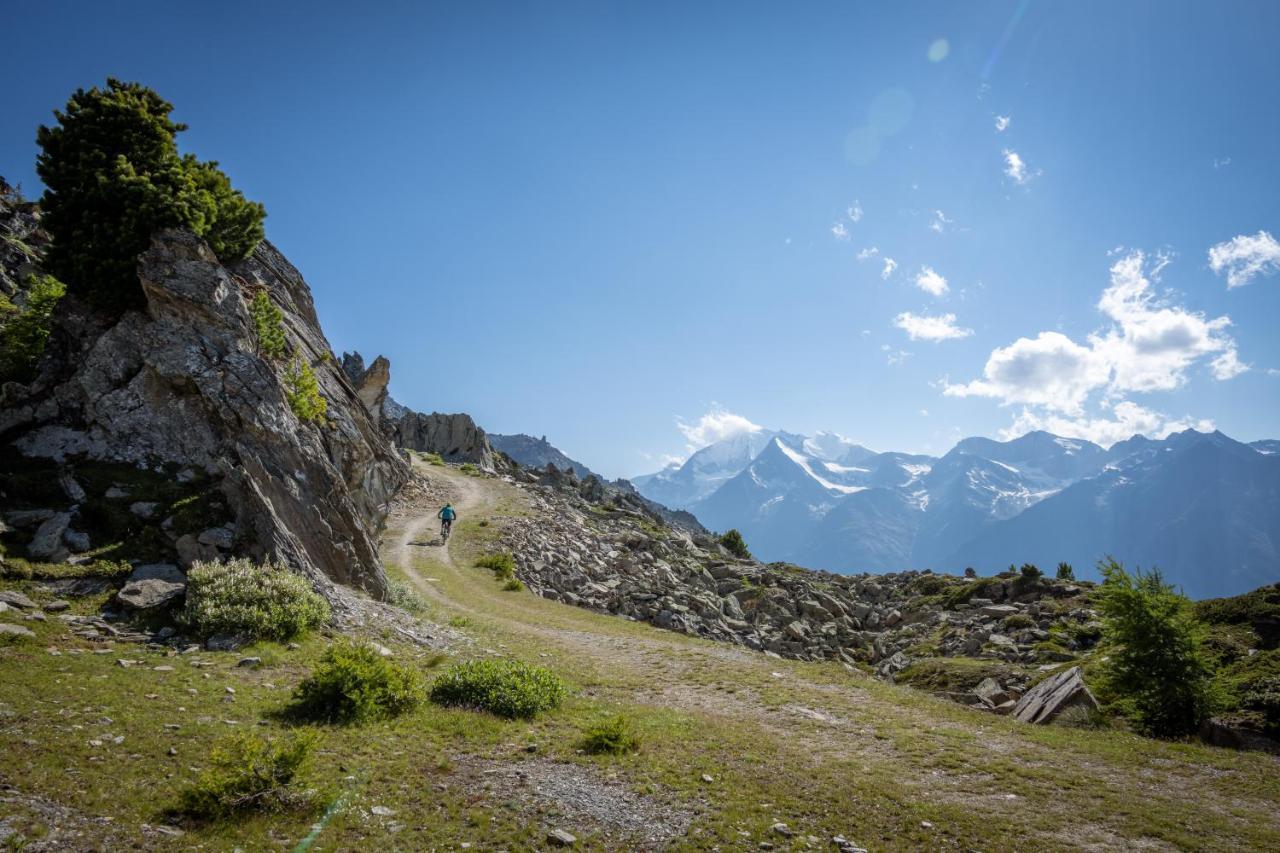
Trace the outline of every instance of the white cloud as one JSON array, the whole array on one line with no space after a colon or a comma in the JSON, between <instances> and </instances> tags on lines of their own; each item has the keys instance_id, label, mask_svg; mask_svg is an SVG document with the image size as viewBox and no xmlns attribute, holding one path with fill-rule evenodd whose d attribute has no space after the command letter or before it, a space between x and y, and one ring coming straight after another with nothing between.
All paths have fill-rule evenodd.
<instances>
[{"instance_id":1,"label":"white cloud","mask_svg":"<svg viewBox=\"0 0 1280 853\"><path fill-rule=\"evenodd\" d=\"M1003 173L1019 185L1026 185L1033 177L1037 176L1039 172L1032 173L1023 159L1017 152L1010 149L1003 149L1003 155L1005 166Z\"/></svg>"},{"instance_id":2,"label":"white cloud","mask_svg":"<svg viewBox=\"0 0 1280 853\"><path fill-rule=\"evenodd\" d=\"M851 238L847 228L842 221L837 221L832 226L830 230L835 239L842 241L847 241Z\"/></svg>"},{"instance_id":3,"label":"white cloud","mask_svg":"<svg viewBox=\"0 0 1280 853\"><path fill-rule=\"evenodd\" d=\"M1202 424L1185 418L1174 420L1123 398L1129 393L1171 390L1186 384L1188 369L1205 359L1215 380L1226 381L1250 368L1239 361L1235 342L1227 333L1231 320L1225 316L1212 319L1157 298L1152 291L1152 278L1168 261L1167 255L1157 255L1149 270L1145 254L1133 250L1114 261L1110 269L1110 282L1096 306L1111 324L1087 336L1084 345L1057 331L1042 331L1034 338L1023 338L991 352L981 378L962 384L944 383L943 394L959 397L978 396L998 399L1002 405L1022 404L1025 408L1010 430L1046 429L1061 434L1080 435L1102 443L1139 432L1150 434ZM1102 392L1101 407L1111 409L1114 417L1089 417L1084 409L1095 392Z\"/></svg>"},{"instance_id":4,"label":"white cloud","mask_svg":"<svg viewBox=\"0 0 1280 853\"><path fill-rule=\"evenodd\" d=\"M918 315L904 311L895 318L894 325L906 332L911 340L920 340L939 341L964 338L974 334L971 329L958 327L955 323L957 315L950 313L936 316Z\"/></svg>"},{"instance_id":5,"label":"white cloud","mask_svg":"<svg viewBox=\"0 0 1280 853\"><path fill-rule=\"evenodd\" d=\"M882 280L887 280L894 272L898 268L898 263L893 258L885 256L881 276Z\"/></svg>"},{"instance_id":6,"label":"white cloud","mask_svg":"<svg viewBox=\"0 0 1280 853\"><path fill-rule=\"evenodd\" d=\"M864 248L857 253L856 258L859 262L865 261L880 253L877 247L871 247Z\"/></svg>"},{"instance_id":7,"label":"white cloud","mask_svg":"<svg viewBox=\"0 0 1280 853\"><path fill-rule=\"evenodd\" d=\"M925 264L916 276L915 281L916 286L935 297L945 295L948 291L948 285L946 279L932 268Z\"/></svg>"},{"instance_id":8,"label":"white cloud","mask_svg":"<svg viewBox=\"0 0 1280 853\"><path fill-rule=\"evenodd\" d=\"M694 451L713 443L744 433L758 432L763 428L744 417L727 411L716 404L712 404L712 409L693 424L685 423L681 418L676 418L677 427L687 440L690 452Z\"/></svg>"},{"instance_id":9,"label":"white cloud","mask_svg":"<svg viewBox=\"0 0 1280 853\"><path fill-rule=\"evenodd\" d=\"M1001 116L997 115L995 119L995 129L997 133L1003 132L1009 127L1011 120L1011 116Z\"/></svg>"},{"instance_id":10,"label":"white cloud","mask_svg":"<svg viewBox=\"0 0 1280 853\"><path fill-rule=\"evenodd\" d=\"M1215 378L1223 382L1250 370L1250 365L1239 362L1237 350L1233 347L1215 358L1210 363L1210 368Z\"/></svg>"},{"instance_id":11,"label":"white cloud","mask_svg":"<svg viewBox=\"0 0 1280 853\"><path fill-rule=\"evenodd\" d=\"M1044 430L1061 436L1089 440L1105 447L1139 434L1158 439L1173 433L1193 428L1200 431L1211 431L1216 428L1212 420L1184 417L1175 419L1130 401L1119 401L1111 407L1112 417L1084 417L1072 418L1054 414L1040 414L1024 409L1009 428L1000 431L1000 438L1008 440L1035 430Z\"/></svg>"},{"instance_id":12,"label":"white cloud","mask_svg":"<svg viewBox=\"0 0 1280 853\"><path fill-rule=\"evenodd\" d=\"M999 399L1003 405L1018 403L1042 406L1079 415L1087 398L1092 391L1106 383L1109 372L1109 366L1088 347L1077 344L1059 332L1041 332L1035 339L1020 338L1009 346L995 349L989 357L983 372L983 378L959 385L946 384L944 394L958 397L979 396Z\"/></svg>"},{"instance_id":13,"label":"white cloud","mask_svg":"<svg viewBox=\"0 0 1280 853\"><path fill-rule=\"evenodd\" d=\"M855 223L859 222L863 217L863 209L861 208L860 201L855 200L852 206L847 209L846 214L851 221Z\"/></svg>"},{"instance_id":14,"label":"white cloud","mask_svg":"<svg viewBox=\"0 0 1280 853\"><path fill-rule=\"evenodd\" d=\"M889 344L883 344L880 349L886 353L887 364L891 366L898 365L904 363L906 359L910 357L912 353L901 349L895 350Z\"/></svg>"},{"instance_id":15,"label":"white cloud","mask_svg":"<svg viewBox=\"0 0 1280 853\"><path fill-rule=\"evenodd\" d=\"M1225 271L1229 289L1248 284L1258 275L1268 275L1280 269L1280 245L1272 235L1263 229L1255 235L1240 235L1211 247L1208 253L1211 270L1218 274Z\"/></svg>"},{"instance_id":16,"label":"white cloud","mask_svg":"<svg viewBox=\"0 0 1280 853\"><path fill-rule=\"evenodd\" d=\"M937 233L943 233L947 226L954 223L954 219L948 218L942 210L935 210L933 219L929 226L931 230Z\"/></svg>"}]
</instances>

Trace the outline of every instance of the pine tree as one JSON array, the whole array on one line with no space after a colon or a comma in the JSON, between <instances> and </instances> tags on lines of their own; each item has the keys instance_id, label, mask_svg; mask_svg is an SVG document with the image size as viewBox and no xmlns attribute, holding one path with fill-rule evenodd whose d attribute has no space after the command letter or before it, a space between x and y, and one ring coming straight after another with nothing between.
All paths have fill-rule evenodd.
<instances>
[{"instance_id":1,"label":"pine tree","mask_svg":"<svg viewBox=\"0 0 1280 853\"><path fill-rule=\"evenodd\" d=\"M730 529L719 540L720 544L726 548L730 553L739 558L744 559L750 559L751 555L741 534L737 529Z\"/></svg>"},{"instance_id":2,"label":"pine tree","mask_svg":"<svg viewBox=\"0 0 1280 853\"><path fill-rule=\"evenodd\" d=\"M270 359L278 359L284 355L286 347L286 340L282 322L283 315L280 309L274 305L265 290L258 292L249 304L249 310L254 326L259 353Z\"/></svg>"}]
</instances>

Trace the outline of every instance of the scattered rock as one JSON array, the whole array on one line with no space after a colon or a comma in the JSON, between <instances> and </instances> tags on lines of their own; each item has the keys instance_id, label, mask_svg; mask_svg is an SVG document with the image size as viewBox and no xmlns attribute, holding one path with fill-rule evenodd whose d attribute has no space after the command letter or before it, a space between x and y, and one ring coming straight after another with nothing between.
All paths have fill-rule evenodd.
<instances>
[{"instance_id":1,"label":"scattered rock","mask_svg":"<svg viewBox=\"0 0 1280 853\"><path fill-rule=\"evenodd\" d=\"M154 517L158 508L158 503L150 501L138 501L130 504L130 511L135 515L145 520L149 520Z\"/></svg>"},{"instance_id":2,"label":"scattered rock","mask_svg":"<svg viewBox=\"0 0 1280 853\"><path fill-rule=\"evenodd\" d=\"M576 837L563 829L557 828L548 832L546 839L548 843L554 846L565 847L569 847L575 845L577 841Z\"/></svg>"},{"instance_id":3,"label":"scattered rock","mask_svg":"<svg viewBox=\"0 0 1280 853\"><path fill-rule=\"evenodd\" d=\"M1098 710L1098 703L1083 681L1079 666L1067 669L1042 681L1020 698L1012 712L1014 718L1026 723L1045 724L1052 722L1066 710L1077 708L1090 713Z\"/></svg>"},{"instance_id":4,"label":"scattered rock","mask_svg":"<svg viewBox=\"0 0 1280 853\"><path fill-rule=\"evenodd\" d=\"M123 588L117 594L116 599L128 607L139 610L155 608L168 604L185 595L187 583L185 575L173 564L145 564L137 567L130 576Z\"/></svg>"},{"instance_id":5,"label":"scattered rock","mask_svg":"<svg viewBox=\"0 0 1280 853\"><path fill-rule=\"evenodd\" d=\"M36 607L36 603L24 594L20 592L12 590L0 590L0 603L4 603L17 608L28 609L32 609Z\"/></svg>"},{"instance_id":6,"label":"scattered rock","mask_svg":"<svg viewBox=\"0 0 1280 853\"><path fill-rule=\"evenodd\" d=\"M47 612L60 612L69 609L71 603L63 599L56 599L44 605L43 609Z\"/></svg>"},{"instance_id":7,"label":"scattered rock","mask_svg":"<svg viewBox=\"0 0 1280 853\"><path fill-rule=\"evenodd\" d=\"M238 661L237 665L238 667L255 668L261 666L262 662L261 657L253 656L251 657L245 657Z\"/></svg>"},{"instance_id":8,"label":"scattered rock","mask_svg":"<svg viewBox=\"0 0 1280 853\"><path fill-rule=\"evenodd\" d=\"M242 635L217 634L210 637L205 641L204 646L206 650L213 651L233 651L247 644L250 639Z\"/></svg>"},{"instance_id":9,"label":"scattered rock","mask_svg":"<svg viewBox=\"0 0 1280 853\"><path fill-rule=\"evenodd\" d=\"M207 529L201 532L197 538L198 544L215 547L222 550L231 550L235 543L235 534L233 530L226 526Z\"/></svg>"},{"instance_id":10,"label":"scattered rock","mask_svg":"<svg viewBox=\"0 0 1280 853\"><path fill-rule=\"evenodd\" d=\"M7 623L0 623L0 636L8 636L26 639L34 639L35 635L31 630L23 626Z\"/></svg>"},{"instance_id":11,"label":"scattered rock","mask_svg":"<svg viewBox=\"0 0 1280 853\"><path fill-rule=\"evenodd\" d=\"M112 484L104 493L103 498L115 500L127 498L129 496L129 492L118 484Z\"/></svg>"},{"instance_id":12,"label":"scattered rock","mask_svg":"<svg viewBox=\"0 0 1280 853\"><path fill-rule=\"evenodd\" d=\"M71 519L71 513L63 512L55 514L41 523L27 549L27 553L31 558L51 562L62 562L70 554L61 542Z\"/></svg>"}]
</instances>

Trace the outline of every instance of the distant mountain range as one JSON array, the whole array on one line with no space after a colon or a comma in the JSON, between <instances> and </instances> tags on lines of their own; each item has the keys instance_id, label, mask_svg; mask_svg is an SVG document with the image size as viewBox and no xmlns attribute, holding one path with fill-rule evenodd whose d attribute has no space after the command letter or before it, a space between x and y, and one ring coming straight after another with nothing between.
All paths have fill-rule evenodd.
<instances>
[{"instance_id":1,"label":"distant mountain range","mask_svg":"<svg viewBox=\"0 0 1280 853\"><path fill-rule=\"evenodd\" d=\"M1280 579L1280 440L1239 443L1220 433L1181 432L1158 441L1136 436L1106 449L1090 442L1035 431L1009 442L967 438L942 457L872 451L829 432L810 437L759 429L700 449L683 463L631 481L643 495L668 506L691 511L711 530L740 529L757 557L837 571L892 571L913 568L957 572L970 565L985 573L1030 561L1051 572L1059 561L1071 562L1080 578L1097 578L1096 561L1109 554L1129 566L1156 567L1193 597L1233 595Z\"/></svg>"}]
</instances>

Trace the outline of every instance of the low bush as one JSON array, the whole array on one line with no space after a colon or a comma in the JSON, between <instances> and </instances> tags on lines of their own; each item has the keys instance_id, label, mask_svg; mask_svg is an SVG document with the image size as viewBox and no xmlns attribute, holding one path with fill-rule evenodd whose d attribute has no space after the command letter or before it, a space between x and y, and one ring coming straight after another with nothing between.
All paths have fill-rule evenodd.
<instances>
[{"instance_id":1,"label":"low bush","mask_svg":"<svg viewBox=\"0 0 1280 853\"><path fill-rule=\"evenodd\" d=\"M1035 624L1032 618L1026 614L1019 613L1013 614L1006 617L1003 622L1004 628L1012 630L1031 628Z\"/></svg>"},{"instance_id":2,"label":"low bush","mask_svg":"<svg viewBox=\"0 0 1280 853\"><path fill-rule=\"evenodd\" d=\"M505 591L514 591L516 592L524 590L524 585L518 578L510 577L506 581L501 588Z\"/></svg>"},{"instance_id":3,"label":"low bush","mask_svg":"<svg viewBox=\"0 0 1280 853\"><path fill-rule=\"evenodd\" d=\"M620 715L588 729L579 747L588 754L600 754L621 755L637 751L640 745L640 737L635 734L626 718Z\"/></svg>"},{"instance_id":4,"label":"low bush","mask_svg":"<svg viewBox=\"0 0 1280 853\"><path fill-rule=\"evenodd\" d=\"M1029 580L1033 580L1042 577L1043 573L1038 567L1033 564L1027 563L1020 568L1019 573L1022 578Z\"/></svg>"},{"instance_id":5,"label":"low bush","mask_svg":"<svg viewBox=\"0 0 1280 853\"><path fill-rule=\"evenodd\" d=\"M318 803L315 795L299 790L294 782L307 766L316 741L315 733L305 733L293 737L271 740L255 735L243 735L232 738L215 747L210 756L210 765L193 784L181 791L174 813L198 821L217 820L252 811L273 813L314 808Z\"/></svg>"},{"instance_id":6,"label":"low bush","mask_svg":"<svg viewBox=\"0 0 1280 853\"><path fill-rule=\"evenodd\" d=\"M412 613L422 613L425 609L425 604L412 587L402 581L390 580L388 586L388 602L394 605Z\"/></svg>"},{"instance_id":7,"label":"low bush","mask_svg":"<svg viewBox=\"0 0 1280 853\"><path fill-rule=\"evenodd\" d=\"M1074 581L1075 577L1073 567L1069 564L1065 562L1060 562L1057 567L1056 572L1056 579L1063 580Z\"/></svg>"},{"instance_id":8,"label":"low bush","mask_svg":"<svg viewBox=\"0 0 1280 853\"><path fill-rule=\"evenodd\" d=\"M421 703L424 693L420 676L415 669L383 656L369 644L343 641L330 646L313 674L298 685L287 713L296 719L333 724L353 724L400 715L413 709Z\"/></svg>"},{"instance_id":9,"label":"low bush","mask_svg":"<svg viewBox=\"0 0 1280 853\"><path fill-rule=\"evenodd\" d=\"M529 719L559 706L567 692L563 682L550 670L513 660L477 660L453 665L432 683L430 699L438 704L482 710L511 719Z\"/></svg>"},{"instance_id":10,"label":"low bush","mask_svg":"<svg viewBox=\"0 0 1280 853\"><path fill-rule=\"evenodd\" d=\"M444 466L445 463L441 455L437 453L426 452L421 454L422 459L431 465L436 466Z\"/></svg>"},{"instance_id":11,"label":"low bush","mask_svg":"<svg viewBox=\"0 0 1280 853\"><path fill-rule=\"evenodd\" d=\"M508 579L514 577L515 561L512 553L500 552L482 556L475 561L474 565L479 568L484 568L492 570L498 579Z\"/></svg>"},{"instance_id":12,"label":"low bush","mask_svg":"<svg viewBox=\"0 0 1280 853\"><path fill-rule=\"evenodd\" d=\"M196 562L189 571L185 606L181 616L182 623L199 635L236 634L265 639L284 640L321 624L329 617L329 608L324 599L313 591L305 579L276 564L257 564L247 559L239 558L225 562Z\"/></svg>"},{"instance_id":13,"label":"low bush","mask_svg":"<svg viewBox=\"0 0 1280 853\"><path fill-rule=\"evenodd\" d=\"M719 543L734 556L743 559L751 559L751 554L740 532L736 529L730 529L718 539Z\"/></svg>"},{"instance_id":14,"label":"low bush","mask_svg":"<svg viewBox=\"0 0 1280 853\"><path fill-rule=\"evenodd\" d=\"M65 293L65 285L49 275L33 276L27 278L27 296L24 308L19 310L6 300L4 316L0 317L0 382L9 381L27 382L32 378L51 331L53 309Z\"/></svg>"},{"instance_id":15,"label":"low bush","mask_svg":"<svg viewBox=\"0 0 1280 853\"><path fill-rule=\"evenodd\" d=\"M472 476L476 476L480 473L476 466L470 463L463 463L459 469L462 473Z\"/></svg>"}]
</instances>

